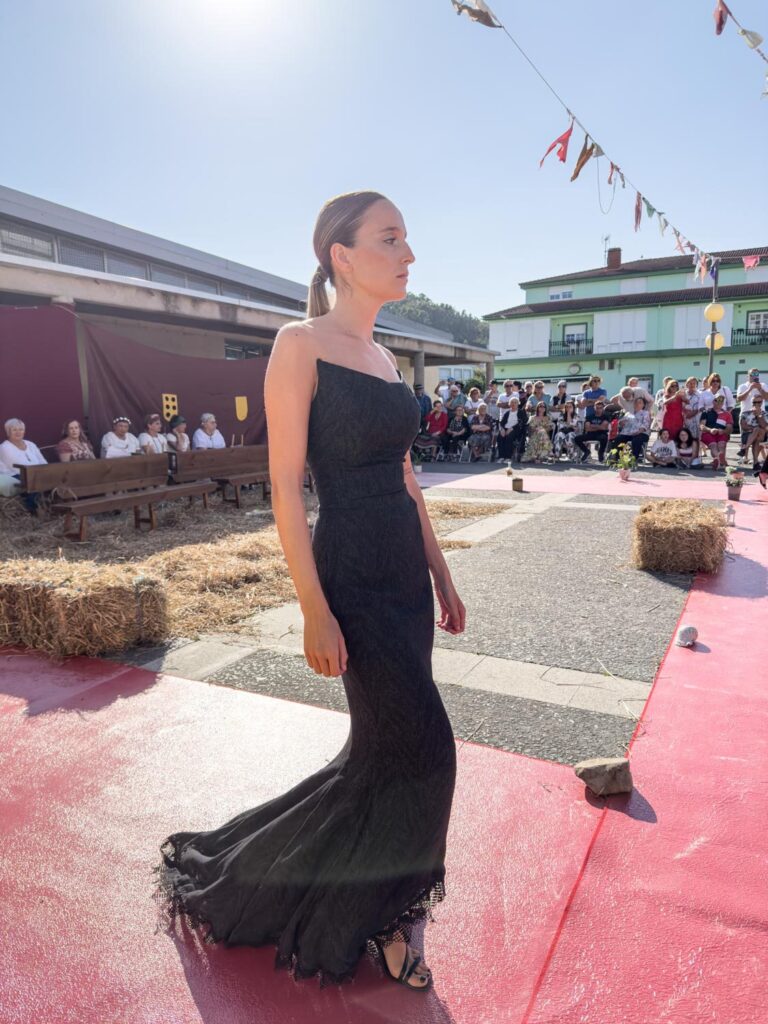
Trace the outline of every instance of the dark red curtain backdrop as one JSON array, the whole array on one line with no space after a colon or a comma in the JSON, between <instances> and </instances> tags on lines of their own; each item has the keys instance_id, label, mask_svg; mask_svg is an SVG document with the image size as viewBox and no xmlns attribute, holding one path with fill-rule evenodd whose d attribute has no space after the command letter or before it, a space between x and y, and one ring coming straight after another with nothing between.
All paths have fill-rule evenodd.
<instances>
[{"instance_id":1,"label":"dark red curtain backdrop","mask_svg":"<svg viewBox=\"0 0 768 1024\"><path fill-rule=\"evenodd\" d=\"M201 413L210 412L216 416L220 430L228 446L234 433L238 443L242 434L246 444L266 443L266 421L263 395L267 358L232 360L191 357L158 350L112 333L100 326L86 323L84 327L89 394L89 429L93 438L98 439L110 428L113 417L126 414L132 420L134 433L141 432L146 412L159 412L169 418L174 408L187 418L189 435L198 427Z\"/></svg>"},{"instance_id":2,"label":"dark red curtain backdrop","mask_svg":"<svg viewBox=\"0 0 768 1024\"><path fill-rule=\"evenodd\" d=\"M0 441L6 440L1 426L8 418L22 419L26 426L26 436L41 447L58 443L63 421L76 418L83 421L83 403L76 344L76 318L72 313L57 307L46 306L25 308L0 308Z\"/></svg>"}]
</instances>

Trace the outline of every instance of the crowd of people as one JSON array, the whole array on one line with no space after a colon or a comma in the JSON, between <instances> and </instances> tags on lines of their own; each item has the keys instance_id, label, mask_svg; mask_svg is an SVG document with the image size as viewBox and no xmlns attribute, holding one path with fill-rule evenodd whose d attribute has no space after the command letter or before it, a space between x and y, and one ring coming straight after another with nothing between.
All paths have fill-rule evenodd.
<instances>
[{"instance_id":1,"label":"crowd of people","mask_svg":"<svg viewBox=\"0 0 768 1024\"><path fill-rule=\"evenodd\" d=\"M654 396L632 377L617 395L609 396L598 374L583 383L578 394L569 394L567 382L561 379L554 394L545 393L544 381L505 380L501 387L493 381L484 393L474 384L465 392L455 379L440 380L432 400L418 384L414 390L422 409L422 425L411 452L417 459L546 463L565 461L580 464L591 460L593 447L599 464L605 462L623 444L639 463L664 467L699 468L707 463L715 470L727 468L726 447L731 436L738 433L740 440L737 457L740 463L751 461L764 486L766 475L759 470L768 455L768 419L765 412L768 390L755 367L734 395L716 372L701 381L692 375L682 383L668 376Z\"/></svg>"},{"instance_id":2,"label":"crowd of people","mask_svg":"<svg viewBox=\"0 0 768 1024\"><path fill-rule=\"evenodd\" d=\"M0 445L0 496L12 496L20 490L19 465L42 465L54 459L63 462L77 462L102 458L107 459L165 453L170 451L185 452L194 449L220 449L226 447L226 442L218 428L215 416L211 413L201 414L199 425L190 438L185 417L175 414L166 425L160 413L149 413L144 417L143 430L135 435L130 417L119 415L113 419L111 429L102 437L97 453L78 419L70 420L63 425L59 442L51 447L48 459L36 444L25 436L26 428L22 419L10 418L4 423L6 438Z\"/></svg>"}]
</instances>

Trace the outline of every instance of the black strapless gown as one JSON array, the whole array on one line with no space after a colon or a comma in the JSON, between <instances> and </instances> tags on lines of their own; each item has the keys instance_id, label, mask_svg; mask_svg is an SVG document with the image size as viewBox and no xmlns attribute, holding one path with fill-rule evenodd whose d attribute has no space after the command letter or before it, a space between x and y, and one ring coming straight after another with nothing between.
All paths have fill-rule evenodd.
<instances>
[{"instance_id":1,"label":"black strapless gown","mask_svg":"<svg viewBox=\"0 0 768 1024\"><path fill-rule=\"evenodd\" d=\"M289 968L296 978L319 975L321 982L350 980L372 936L410 941L412 924L431 915L431 908L445 897L445 848L456 774L456 751L451 726L432 676L431 659L434 631L434 605L417 506L404 487L403 459L419 428L420 410L405 381L393 382L318 359L318 389L309 414L308 460L315 478L320 507L312 536L313 552L325 596L345 638L349 663L343 678L351 719L348 741L332 762L280 797L243 812L213 831L172 833L161 845L162 861L155 869L162 915L170 927L175 915L185 915L193 926L206 925L205 940L230 945L277 945L276 966Z\"/></svg>"}]
</instances>

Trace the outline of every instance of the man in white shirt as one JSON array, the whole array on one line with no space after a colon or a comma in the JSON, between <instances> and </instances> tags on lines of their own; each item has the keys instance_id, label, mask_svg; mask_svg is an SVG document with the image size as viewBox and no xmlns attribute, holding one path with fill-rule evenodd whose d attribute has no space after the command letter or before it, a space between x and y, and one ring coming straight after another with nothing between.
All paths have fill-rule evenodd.
<instances>
[{"instance_id":1,"label":"man in white shirt","mask_svg":"<svg viewBox=\"0 0 768 1024\"><path fill-rule=\"evenodd\" d=\"M758 368L751 368L748 372L747 380L738 387L736 399L740 405L742 414L751 411L754 399L757 395L768 400L768 389L761 383Z\"/></svg>"},{"instance_id":2,"label":"man in white shirt","mask_svg":"<svg viewBox=\"0 0 768 1024\"><path fill-rule=\"evenodd\" d=\"M217 423L214 415L210 413L204 413L201 417L201 425L194 433L192 440L192 445L193 449L222 449L226 447L226 442L217 427Z\"/></svg>"}]
</instances>

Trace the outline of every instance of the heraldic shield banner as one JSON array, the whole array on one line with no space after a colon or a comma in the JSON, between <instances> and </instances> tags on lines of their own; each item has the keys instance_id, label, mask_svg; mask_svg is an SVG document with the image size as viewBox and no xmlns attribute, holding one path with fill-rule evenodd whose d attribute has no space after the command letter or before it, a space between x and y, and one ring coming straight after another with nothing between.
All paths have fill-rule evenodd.
<instances>
[{"instance_id":1,"label":"heraldic shield banner","mask_svg":"<svg viewBox=\"0 0 768 1024\"><path fill-rule=\"evenodd\" d=\"M110 428L115 415L127 415L132 421L134 434L142 430L146 413L159 412L166 423L177 413L186 417L190 436L199 424L200 416L207 412L213 413L226 443L260 444L266 442L266 421L263 396L267 357L241 360L214 359L188 356L162 351L121 336L96 325L83 323L89 398L89 425L91 436L98 438Z\"/></svg>"}]
</instances>

